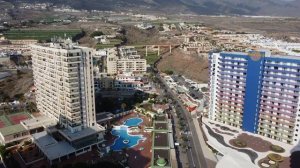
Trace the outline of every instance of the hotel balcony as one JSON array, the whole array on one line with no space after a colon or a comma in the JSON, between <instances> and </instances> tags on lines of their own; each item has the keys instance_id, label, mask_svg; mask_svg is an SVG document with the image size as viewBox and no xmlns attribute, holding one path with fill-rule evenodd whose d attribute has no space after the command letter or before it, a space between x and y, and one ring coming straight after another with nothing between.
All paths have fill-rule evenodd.
<instances>
[{"instance_id":1,"label":"hotel balcony","mask_svg":"<svg viewBox=\"0 0 300 168\"><path fill-rule=\"evenodd\" d=\"M278 132L279 134L272 133L268 130L264 130L264 129L259 127L257 130L260 134L266 134L270 136L270 137L277 137L278 139L283 139L287 141L292 141L292 137L290 138L289 138L283 135L291 136L292 135L288 135L283 133ZM267 137L269 136L263 135ZM272 138L274 139L276 138ZM283 140L279 140L281 141Z\"/></svg>"},{"instance_id":2,"label":"hotel balcony","mask_svg":"<svg viewBox=\"0 0 300 168\"><path fill-rule=\"evenodd\" d=\"M261 110L260 115L264 115L274 117L280 119L289 121L291 123L295 123L295 118L291 118L294 116L292 115L288 118L289 117L285 117L274 114L274 112L262 112ZM279 112L278 112L279 114L281 113Z\"/></svg>"},{"instance_id":3,"label":"hotel balcony","mask_svg":"<svg viewBox=\"0 0 300 168\"><path fill-rule=\"evenodd\" d=\"M267 129L269 134L271 131L276 132L281 134L290 135L288 136L293 136L293 131L295 130L291 129L288 129L283 127L277 126L278 128L274 127L276 128L271 128L269 127L269 123L265 122L260 122L260 124L259 123L258 128L262 131L263 131L267 132L263 129ZM264 124L268 124L268 126L265 125L261 125L262 123ZM281 128L283 130L280 130ZM289 132L286 132L287 130ZM270 125L273 126L275 125ZM280 129L278 129L279 127ZM286 131L284 131L285 129Z\"/></svg>"}]
</instances>

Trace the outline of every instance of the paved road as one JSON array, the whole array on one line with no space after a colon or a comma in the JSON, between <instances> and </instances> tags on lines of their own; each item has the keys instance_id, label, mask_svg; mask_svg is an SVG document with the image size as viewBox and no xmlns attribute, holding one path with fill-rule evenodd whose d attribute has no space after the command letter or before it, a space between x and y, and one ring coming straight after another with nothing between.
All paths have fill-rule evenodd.
<instances>
[{"instance_id":1,"label":"paved road","mask_svg":"<svg viewBox=\"0 0 300 168\"><path fill-rule=\"evenodd\" d=\"M188 94L194 98L197 99L202 99L203 97L203 93L199 91L192 88L193 87L190 83L186 82L184 78L180 76L173 75L172 77L178 84L183 85L187 88L189 89L189 90Z\"/></svg>"},{"instance_id":2,"label":"paved road","mask_svg":"<svg viewBox=\"0 0 300 168\"><path fill-rule=\"evenodd\" d=\"M187 122L187 131L189 131L191 132L191 136L188 137L189 141L188 143L189 143L190 148L187 153L190 164L190 167L199 168L207 168L206 160L205 159L199 140L197 136L198 136L194 125L193 122L191 114L186 110L184 106L179 99L177 95L175 95L172 91L166 84L162 78L157 73L157 78L162 82L165 87L165 89L170 97L172 97L177 103L177 110L181 111L184 115L183 115L185 119Z\"/></svg>"}]
</instances>

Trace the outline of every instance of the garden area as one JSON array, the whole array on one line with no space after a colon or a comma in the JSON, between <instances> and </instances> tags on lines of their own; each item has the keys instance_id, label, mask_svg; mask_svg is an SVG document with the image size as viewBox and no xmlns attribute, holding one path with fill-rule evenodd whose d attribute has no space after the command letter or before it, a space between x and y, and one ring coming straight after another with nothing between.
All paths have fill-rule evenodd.
<instances>
[{"instance_id":1,"label":"garden area","mask_svg":"<svg viewBox=\"0 0 300 168\"><path fill-rule=\"evenodd\" d=\"M229 142L231 145L236 147L243 148L248 147L258 152L265 152L272 151L278 153L282 153L286 151L281 147L277 145L275 145L268 141L262 139L262 138L246 134L247 133L243 133L239 135L238 136L238 137L234 139L231 139Z\"/></svg>"},{"instance_id":2,"label":"garden area","mask_svg":"<svg viewBox=\"0 0 300 168\"><path fill-rule=\"evenodd\" d=\"M285 168L290 167L291 162L289 157L290 155L289 151L292 149L292 146L282 143L271 140L259 135L255 135L248 133L236 130L232 127L228 126L218 122L214 122L210 120L203 120L203 124L202 127L208 136L209 134L207 141L210 141L210 138L214 138L218 141L217 143L222 145L222 146L230 148L242 153L248 155L252 163L261 168ZM222 152L222 149L215 147L220 152ZM209 144L214 148L214 144Z\"/></svg>"},{"instance_id":3,"label":"garden area","mask_svg":"<svg viewBox=\"0 0 300 168\"><path fill-rule=\"evenodd\" d=\"M260 168L285 168L290 167L290 161L289 161L290 159L286 157L284 157L278 154L274 153L271 153L269 154L264 158L258 161L258 164Z\"/></svg>"}]
</instances>

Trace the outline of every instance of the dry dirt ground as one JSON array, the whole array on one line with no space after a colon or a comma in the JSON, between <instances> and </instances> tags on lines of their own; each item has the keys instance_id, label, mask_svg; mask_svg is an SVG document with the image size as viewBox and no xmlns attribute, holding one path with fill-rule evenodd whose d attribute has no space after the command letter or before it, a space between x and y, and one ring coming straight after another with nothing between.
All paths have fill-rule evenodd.
<instances>
[{"instance_id":1,"label":"dry dirt ground","mask_svg":"<svg viewBox=\"0 0 300 168\"><path fill-rule=\"evenodd\" d=\"M180 74L197 81L207 83L208 81L208 60L209 59L200 57L196 54L185 54L180 50L182 49L176 49L171 53L173 54L169 54L165 55L158 65L158 69L163 72L163 71L168 70L172 70L179 74Z\"/></svg>"},{"instance_id":2,"label":"dry dirt ground","mask_svg":"<svg viewBox=\"0 0 300 168\"><path fill-rule=\"evenodd\" d=\"M158 44L159 42L158 40L159 36L158 31L157 29L145 30L141 30L133 26L124 26L124 27L126 31L125 35L127 39L127 45L138 45L143 44L141 45L152 44Z\"/></svg>"},{"instance_id":3,"label":"dry dirt ground","mask_svg":"<svg viewBox=\"0 0 300 168\"><path fill-rule=\"evenodd\" d=\"M12 98L17 94L23 94L29 91L30 87L33 86L33 78L32 71L24 71L26 72L21 72L20 76L19 74L18 76L15 72L12 76L0 81L0 88L1 96L5 96L6 95Z\"/></svg>"}]
</instances>

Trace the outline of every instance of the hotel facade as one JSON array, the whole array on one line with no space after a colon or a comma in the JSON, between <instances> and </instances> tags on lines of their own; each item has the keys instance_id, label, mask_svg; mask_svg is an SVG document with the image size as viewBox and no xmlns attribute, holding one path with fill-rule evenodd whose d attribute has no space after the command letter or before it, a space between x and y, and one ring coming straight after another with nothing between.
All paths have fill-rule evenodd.
<instances>
[{"instance_id":1,"label":"hotel facade","mask_svg":"<svg viewBox=\"0 0 300 168\"><path fill-rule=\"evenodd\" d=\"M299 140L300 120L300 103L299 99L300 93L300 57L288 56L272 56L269 51L251 51L248 53L230 53L226 52L218 53L211 53L209 57L210 65L210 102L208 115L210 119L232 126L236 127L249 132L258 134L283 142L290 144L297 144Z\"/></svg>"},{"instance_id":2,"label":"hotel facade","mask_svg":"<svg viewBox=\"0 0 300 168\"><path fill-rule=\"evenodd\" d=\"M32 45L32 56L33 68L34 82L37 89L36 93L37 107L41 112L58 120L60 124L74 132L81 130L82 127L94 126L96 124L95 117L94 83L92 57L92 50L87 48L82 48L71 46L74 44L68 44L52 43L48 46Z\"/></svg>"},{"instance_id":3,"label":"hotel facade","mask_svg":"<svg viewBox=\"0 0 300 168\"><path fill-rule=\"evenodd\" d=\"M32 135L32 140L39 148L48 159L51 164L59 162L64 158L68 158L72 156L76 156L91 150L93 146L97 146L104 141L103 136L105 129L96 123L95 102L93 64L93 50L85 47L81 47L69 40L53 42L52 43L31 45L33 68L34 83L36 87L36 101L38 110L48 118L55 121L59 124L54 127L47 127L44 132L37 133ZM30 127L38 124L38 120L29 121L24 122L25 126ZM41 124L46 123L42 119Z\"/></svg>"}]
</instances>

